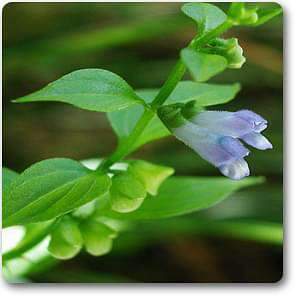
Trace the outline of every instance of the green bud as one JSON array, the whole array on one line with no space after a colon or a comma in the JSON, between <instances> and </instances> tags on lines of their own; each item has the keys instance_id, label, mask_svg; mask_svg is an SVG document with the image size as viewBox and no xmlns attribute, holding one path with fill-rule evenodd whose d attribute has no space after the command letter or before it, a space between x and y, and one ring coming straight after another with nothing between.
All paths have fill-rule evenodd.
<instances>
[{"instance_id":1,"label":"green bud","mask_svg":"<svg viewBox=\"0 0 300 300\"><path fill-rule=\"evenodd\" d=\"M110 202L111 208L115 211L122 213L127 213L135 210L141 205L143 201L146 196L146 191L145 186L130 172L126 171L116 175L112 179L112 185L110 189Z\"/></svg>"},{"instance_id":2,"label":"green bud","mask_svg":"<svg viewBox=\"0 0 300 300\"><path fill-rule=\"evenodd\" d=\"M147 192L152 195L156 195L160 186L165 179L174 173L174 169L168 167L157 165L142 160L138 160L130 163L128 170L130 172L135 176L142 182L145 187Z\"/></svg>"},{"instance_id":3,"label":"green bud","mask_svg":"<svg viewBox=\"0 0 300 300\"><path fill-rule=\"evenodd\" d=\"M116 237L116 232L112 229L106 225L96 220L87 220L81 223L80 228L82 234L85 250L90 254L96 256L100 256L109 253L112 248L112 244L113 244L112 240Z\"/></svg>"},{"instance_id":4,"label":"green bud","mask_svg":"<svg viewBox=\"0 0 300 300\"><path fill-rule=\"evenodd\" d=\"M232 69L241 68L242 66L246 60L244 56L243 55L243 50L238 43L238 39L236 38L224 39L220 38L216 38L209 44L212 48L209 49L210 52L220 55L224 56L227 60L228 64L228 68L234 68Z\"/></svg>"},{"instance_id":5,"label":"green bud","mask_svg":"<svg viewBox=\"0 0 300 300\"><path fill-rule=\"evenodd\" d=\"M187 122L186 121L183 117L181 113L181 108L185 105L181 103L177 103L179 104L175 104L162 106L158 109L158 115L161 120L164 124L170 131L183 125Z\"/></svg>"},{"instance_id":6,"label":"green bud","mask_svg":"<svg viewBox=\"0 0 300 300\"><path fill-rule=\"evenodd\" d=\"M65 216L60 222L51 234L51 238L48 247L48 251L55 257L59 259L69 259L73 257L78 254L81 249L82 245L82 237L78 225L75 220L68 216Z\"/></svg>"},{"instance_id":7,"label":"green bud","mask_svg":"<svg viewBox=\"0 0 300 300\"><path fill-rule=\"evenodd\" d=\"M254 25L258 20L258 16L257 12L258 8L256 7L246 8L244 3L240 2L236 2L231 4L228 14L229 17L231 18L235 25Z\"/></svg>"}]
</instances>

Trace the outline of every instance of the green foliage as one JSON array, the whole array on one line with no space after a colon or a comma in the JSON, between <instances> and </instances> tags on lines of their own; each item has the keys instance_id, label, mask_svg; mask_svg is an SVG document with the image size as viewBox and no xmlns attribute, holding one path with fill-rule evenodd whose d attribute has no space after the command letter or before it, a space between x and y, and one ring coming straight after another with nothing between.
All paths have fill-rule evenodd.
<instances>
[{"instance_id":1,"label":"green foliage","mask_svg":"<svg viewBox=\"0 0 300 300\"><path fill-rule=\"evenodd\" d=\"M141 181L132 174L132 172L126 171L121 173L114 176L112 180L112 185L110 189L110 203L112 210L122 213L127 213L135 210L139 208L145 198L147 193L145 187Z\"/></svg>"},{"instance_id":2,"label":"green foliage","mask_svg":"<svg viewBox=\"0 0 300 300\"><path fill-rule=\"evenodd\" d=\"M146 161L137 160L130 163L128 169L133 175L141 181L145 188L147 192L151 195L157 195L160 185L170 176L174 173L174 169L167 167L153 164Z\"/></svg>"},{"instance_id":3,"label":"green foliage","mask_svg":"<svg viewBox=\"0 0 300 300\"><path fill-rule=\"evenodd\" d=\"M118 234L110 227L102 223L92 219L93 220L87 220L80 224L80 230L83 238L84 246L87 252L94 256L100 256L106 254L111 251L113 240Z\"/></svg>"},{"instance_id":4,"label":"green foliage","mask_svg":"<svg viewBox=\"0 0 300 300\"><path fill-rule=\"evenodd\" d=\"M56 258L61 259L70 259L78 254L82 246L83 242L80 230L77 223L73 218L67 216L62 218L59 223L51 233L51 239L48 247L48 251Z\"/></svg>"},{"instance_id":5,"label":"green foliage","mask_svg":"<svg viewBox=\"0 0 300 300\"><path fill-rule=\"evenodd\" d=\"M20 256L19 254L25 252L29 250L37 244L41 242L50 233L53 228L55 224L55 222L51 221L46 221L48 222L43 222L31 224L28 224L24 227L25 231L24 235L18 244L11 250L5 253L3 253L2 257L4 262L13 258Z\"/></svg>"},{"instance_id":6,"label":"green foliage","mask_svg":"<svg viewBox=\"0 0 300 300\"><path fill-rule=\"evenodd\" d=\"M258 17L258 21L252 26L259 26L267 22L273 18L277 16L282 13L282 8L277 6L278 7L268 8L258 8L257 13Z\"/></svg>"},{"instance_id":7,"label":"green foliage","mask_svg":"<svg viewBox=\"0 0 300 300\"><path fill-rule=\"evenodd\" d=\"M216 38L209 43L209 47L205 49L207 52L216 54L224 56L226 59L228 63L228 68L236 69L242 67L246 60L244 56L243 55L243 50L238 43L238 39L234 38L226 39L219 38Z\"/></svg>"},{"instance_id":8,"label":"green foliage","mask_svg":"<svg viewBox=\"0 0 300 300\"><path fill-rule=\"evenodd\" d=\"M198 52L193 49L186 48L181 51L181 58L195 80L201 82L206 81L217 74L225 70L227 66L227 60L223 56Z\"/></svg>"},{"instance_id":9,"label":"green foliage","mask_svg":"<svg viewBox=\"0 0 300 300\"><path fill-rule=\"evenodd\" d=\"M12 183L19 175L18 173L14 171L4 167L3 169L2 167L2 199L5 199L7 196L10 190L10 187Z\"/></svg>"},{"instance_id":10,"label":"green foliage","mask_svg":"<svg viewBox=\"0 0 300 300\"><path fill-rule=\"evenodd\" d=\"M70 159L56 158L42 161L33 165L18 176L16 180L11 184L10 191L3 202L3 226L5 227L20 224L24 224L34 222L39 222L52 219L68 212L75 208L80 206L97 198L107 191L110 185L110 180L108 176L103 174L91 171L79 163Z\"/></svg>"},{"instance_id":11,"label":"green foliage","mask_svg":"<svg viewBox=\"0 0 300 300\"><path fill-rule=\"evenodd\" d=\"M226 85L201 83L189 81L183 81L179 83L166 101L166 104L179 103L185 103L194 100L201 106L207 106L221 104L228 102L234 98L240 89L240 85L236 83ZM108 113L108 118L113 128L120 140L126 139L143 113L143 107L138 105L120 111ZM151 141L170 135L171 134L156 115L149 123L142 134L138 138L135 142L135 148ZM150 103L158 93L158 90L152 89L150 90L142 90L137 92L139 96L145 100L145 102Z\"/></svg>"},{"instance_id":12,"label":"green foliage","mask_svg":"<svg viewBox=\"0 0 300 300\"><path fill-rule=\"evenodd\" d=\"M119 76L109 71L100 69L85 69L76 71L70 73L51 83L42 89L26 96L19 98L14 101L19 103L41 101L57 101L67 103L83 109L94 111L103 112L113 111L125 108L139 103L143 103L130 86Z\"/></svg>"},{"instance_id":13,"label":"green foliage","mask_svg":"<svg viewBox=\"0 0 300 300\"><path fill-rule=\"evenodd\" d=\"M258 26L263 24L267 22L278 15L282 12L282 8L276 3L276 7L269 8L259 7L251 5L247 5L242 2L235 2L231 4L228 14L229 17L234 21L235 25L239 25Z\"/></svg>"},{"instance_id":14,"label":"green foliage","mask_svg":"<svg viewBox=\"0 0 300 300\"><path fill-rule=\"evenodd\" d=\"M263 182L263 178L248 178L241 181L234 181L225 178L193 177L171 177L162 184L158 196L148 196L139 209L133 212L125 214L119 214L112 211L105 212L105 215L115 218L119 218L129 220L134 220L157 219L171 217L190 213L198 210L205 209L223 200L235 191L242 188Z\"/></svg>"},{"instance_id":15,"label":"green foliage","mask_svg":"<svg viewBox=\"0 0 300 300\"><path fill-rule=\"evenodd\" d=\"M214 5L206 3L187 3L182 6L182 10L184 14L185 14L194 20L198 25L198 26L200 33L204 33L212 30L226 21L227 17L227 16L222 10L218 8Z\"/></svg>"}]
</instances>

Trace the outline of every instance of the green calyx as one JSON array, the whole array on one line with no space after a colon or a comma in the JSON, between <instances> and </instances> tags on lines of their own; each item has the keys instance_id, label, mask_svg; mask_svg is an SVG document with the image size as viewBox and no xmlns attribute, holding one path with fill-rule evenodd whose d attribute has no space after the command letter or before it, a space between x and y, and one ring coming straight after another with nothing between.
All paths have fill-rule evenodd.
<instances>
[{"instance_id":1,"label":"green calyx","mask_svg":"<svg viewBox=\"0 0 300 300\"><path fill-rule=\"evenodd\" d=\"M199 105L197 101L191 101L187 103L186 103L182 109L181 112L184 118L188 120L189 120L195 116L196 115L205 110L203 106Z\"/></svg>"},{"instance_id":2,"label":"green calyx","mask_svg":"<svg viewBox=\"0 0 300 300\"><path fill-rule=\"evenodd\" d=\"M112 185L110 191L110 203L112 210L122 213L127 213L136 210L142 203L145 198L147 193L145 187L142 182L137 179L131 172L126 171L116 175L112 178Z\"/></svg>"},{"instance_id":3,"label":"green calyx","mask_svg":"<svg viewBox=\"0 0 300 300\"><path fill-rule=\"evenodd\" d=\"M113 229L101 222L95 219L90 219L85 221L80 224L80 229L82 236L85 249L90 254L94 256L99 256L104 255L111 251L113 243L113 239L118 235Z\"/></svg>"},{"instance_id":4,"label":"green calyx","mask_svg":"<svg viewBox=\"0 0 300 300\"><path fill-rule=\"evenodd\" d=\"M166 127L171 131L185 124L186 122L181 113L181 110L184 105L185 104L177 103L179 104L166 105L159 108L157 113L159 117Z\"/></svg>"},{"instance_id":5,"label":"green calyx","mask_svg":"<svg viewBox=\"0 0 300 300\"><path fill-rule=\"evenodd\" d=\"M72 258L78 254L82 247L83 243L82 236L77 223L72 217L65 216L55 228L51 234L50 242L48 246L48 250L54 258L63 259L68 259Z\"/></svg>"},{"instance_id":6,"label":"green calyx","mask_svg":"<svg viewBox=\"0 0 300 300\"><path fill-rule=\"evenodd\" d=\"M220 38L217 38L210 42L210 43L208 48L205 48L206 51L210 53L221 55L227 59L228 65L229 66L226 67L235 69L243 67L242 66L246 60L244 56L243 55L243 50L241 46L239 45L238 40L237 38L224 39Z\"/></svg>"},{"instance_id":7,"label":"green calyx","mask_svg":"<svg viewBox=\"0 0 300 300\"><path fill-rule=\"evenodd\" d=\"M153 164L146 161L141 160L137 160L130 163L128 170L130 172L143 184L147 192L152 195L157 195L158 190L163 181L174 173L174 169L167 167Z\"/></svg>"}]
</instances>

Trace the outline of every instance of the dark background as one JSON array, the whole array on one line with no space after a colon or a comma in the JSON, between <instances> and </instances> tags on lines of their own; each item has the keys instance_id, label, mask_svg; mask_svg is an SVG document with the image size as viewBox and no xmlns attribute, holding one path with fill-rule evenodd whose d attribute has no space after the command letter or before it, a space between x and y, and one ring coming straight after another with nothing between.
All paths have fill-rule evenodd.
<instances>
[{"instance_id":1,"label":"dark background","mask_svg":"<svg viewBox=\"0 0 300 300\"><path fill-rule=\"evenodd\" d=\"M82 68L102 68L117 73L135 88L152 88L161 86L178 56L179 50L187 44L196 32L192 21L179 12L181 3L9 3L3 9L3 165L19 171L40 160L52 157L67 157L79 160L106 156L115 148L117 140L104 114L85 111L60 103L12 104L11 100L34 91L67 73ZM117 245L111 254L98 258L82 254L73 260L55 265L40 272L32 272L31 280L42 282L132 282L273 282L280 279L282 271L282 246L249 238L238 238L226 235L211 236L197 232L193 234L180 233L123 248ZM267 180L263 185L242 190L211 210L219 214L224 212L224 204L229 216L239 219L246 218L267 222L282 223L282 152L283 144L282 54L282 17L278 17L259 28L235 28L225 35L238 37L248 61L241 70L228 70L210 81L228 83L239 81L242 85L242 90L233 102L217 109L236 110L244 108L254 110L271 122L266 134L275 148L271 151L253 150L248 160L253 175L265 175ZM169 137L143 146L133 156L175 167L177 175L220 175L214 168L173 137ZM229 4L223 3L218 6L226 10ZM193 214L190 218L201 218L201 214Z\"/></svg>"}]
</instances>

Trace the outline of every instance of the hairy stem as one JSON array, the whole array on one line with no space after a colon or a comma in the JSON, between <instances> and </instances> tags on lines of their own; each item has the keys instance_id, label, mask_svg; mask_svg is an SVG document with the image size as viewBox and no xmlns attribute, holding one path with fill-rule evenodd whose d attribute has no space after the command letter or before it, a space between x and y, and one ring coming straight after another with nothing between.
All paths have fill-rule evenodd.
<instances>
[{"instance_id":1,"label":"hairy stem","mask_svg":"<svg viewBox=\"0 0 300 300\"><path fill-rule=\"evenodd\" d=\"M180 58L179 59L156 97L155 97L150 106L145 106L145 110L143 114L138 121L129 136L120 143L115 151L107 159L102 162L98 168L100 170L105 170L118 161L122 159L131 152L137 139L143 132L146 127L155 115L157 108L163 104L167 99L175 88L178 83L182 78L185 73L186 68ZM217 27L213 30L193 40L190 45L196 49L208 43L212 39L218 36L233 26L232 20L228 19L226 21Z\"/></svg>"}]
</instances>

